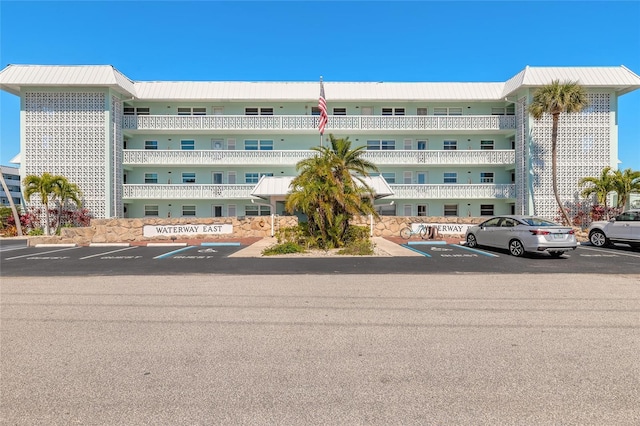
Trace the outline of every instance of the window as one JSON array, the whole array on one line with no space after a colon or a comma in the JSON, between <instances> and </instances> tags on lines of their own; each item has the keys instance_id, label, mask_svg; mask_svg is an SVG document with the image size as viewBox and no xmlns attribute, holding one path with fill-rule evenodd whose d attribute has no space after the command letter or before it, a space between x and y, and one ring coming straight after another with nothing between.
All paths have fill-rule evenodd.
<instances>
[{"instance_id":1,"label":"window","mask_svg":"<svg viewBox=\"0 0 640 426\"><path fill-rule=\"evenodd\" d=\"M193 140L181 140L181 150L194 150L195 148L195 141Z\"/></svg>"},{"instance_id":2,"label":"window","mask_svg":"<svg viewBox=\"0 0 640 426\"><path fill-rule=\"evenodd\" d=\"M218 115L223 115L224 109L222 106L215 106L213 107L212 108L212 114L215 115L220 116Z\"/></svg>"},{"instance_id":3,"label":"window","mask_svg":"<svg viewBox=\"0 0 640 426\"><path fill-rule=\"evenodd\" d=\"M429 110L425 107L420 107L418 108L417 109L417 115L427 115L428 111Z\"/></svg>"},{"instance_id":4,"label":"window","mask_svg":"<svg viewBox=\"0 0 640 426\"><path fill-rule=\"evenodd\" d=\"M206 107L178 107L178 115L206 115Z\"/></svg>"},{"instance_id":5,"label":"window","mask_svg":"<svg viewBox=\"0 0 640 426\"><path fill-rule=\"evenodd\" d=\"M269 151L273 150L273 140L246 140L244 141L245 145L245 150L265 150Z\"/></svg>"},{"instance_id":6,"label":"window","mask_svg":"<svg viewBox=\"0 0 640 426\"><path fill-rule=\"evenodd\" d=\"M274 111L272 107L249 107L245 108L245 115L253 116L262 115L274 115Z\"/></svg>"},{"instance_id":7,"label":"window","mask_svg":"<svg viewBox=\"0 0 640 426\"><path fill-rule=\"evenodd\" d=\"M395 184L396 176L395 172L385 172L380 175L385 179L388 184Z\"/></svg>"},{"instance_id":8,"label":"window","mask_svg":"<svg viewBox=\"0 0 640 426\"><path fill-rule=\"evenodd\" d=\"M248 216L267 216L271 214L270 211L270 206L256 205L248 205L246 206L245 207L245 215Z\"/></svg>"},{"instance_id":9,"label":"window","mask_svg":"<svg viewBox=\"0 0 640 426\"><path fill-rule=\"evenodd\" d=\"M263 173L251 172L249 173L245 173L245 183L248 184L256 184L262 176L273 176L273 173Z\"/></svg>"},{"instance_id":10,"label":"window","mask_svg":"<svg viewBox=\"0 0 640 426\"><path fill-rule=\"evenodd\" d=\"M311 110L311 115L314 116L318 116L320 115L320 111L319 107L312 107Z\"/></svg>"},{"instance_id":11,"label":"window","mask_svg":"<svg viewBox=\"0 0 640 426\"><path fill-rule=\"evenodd\" d=\"M420 216L427 216L427 205L417 205L417 215Z\"/></svg>"},{"instance_id":12,"label":"window","mask_svg":"<svg viewBox=\"0 0 640 426\"><path fill-rule=\"evenodd\" d=\"M455 140L444 140L443 143L443 149L446 150L457 150L457 141Z\"/></svg>"},{"instance_id":13,"label":"window","mask_svg":"<svg viewBox=\"0 0 640 426\"><path fill-rule=\"evenodd\" d=\"M237 216L236 209L236 205L229 204L227 207L227 212L229 217L233 217Z\"/></svg>"},{"instance_id":14,"label":"window","mask_svg":"<svg viewBox=\"0 0 640 426\"><path fill-rule=\"evenodd\" d=\"M493 183L494 181L494 173L492 172L481 172L480 175L480 182L483 183Z\"/></svg>"},{"instance_id":15,"label":"window","mask_svg":"<svg viewBox=\"0 0 640 426\"><path fill-rule=\"evenodd\" d=\"M481 140L480 143L480 149L483 150L493 150L494 148L494 141L492 140Z\"/></svg>"},{"instance_id":16,"label":"window","mask_svg":"<svg viewBox=\"0 0 640 426\"><path fill-rule=\"evenodd\" d=\"M333 115L345 116L347 115L346 108L333 108Z\"/></svg>"},{"instance_id":17,"label":"window","mask_svg":"<svg viewBox=\"0 0 640 426\"><path fill-rule=\"evenodd\" d=\"M405 114L405 108L382 108L382 115L385 116L389 116L393 115L404 116Z\"/></svg>"},{"instance_id":18,"label":"window","mask_svg":"<svg viewBox=\"0 0 640 426\"><path fill-rule=\"evenodd\" d=\"M458 216L458 205L456 204L445 204L444 207L444 216Z\"/></svg>"},{"instance_id":19,"label":"window","mask_svg":"<svg viewBox=\"0 0 640 426\"><path fill-rule=\"evenodd\" d=\"M182 175L182 183L185 184L192 184L196 183L196 173L192 172L183 172Z\"/></svg>"},{"instance_id":20,"label":"window","mask_svg":"<svg viewBox=\"0 0 640 426\"><path fill-rule=\"evenodd\" d=\"M494 205L492 204L481 204L480 208L480 212L481 216L493 216L494 214Z\"/></svg>"},{"instance_id":21,"label":"window","mask_svg":"<svg viewBox=\"0 0 640 426\"><path fill-rule=\"evenodd\" d=\"M144 208L144 215L147 216L159 216L159 212L158 205L145 205Z\"/></svg>"},{"instance_id":22,"label":"window","mask_svg":"<svg viewBox=\"0 0 640 426\"><path fill-rule=\"evenodd\" d=\"M418 140L417 143L417 149L420 150L425 150L427 149L427 145L428 141L426 140Z\"/></svg>"},{"instance_id":23,"label":"window","mask_svg":"<svg viewBox=\"0 0 640 426\"><path fill-rule=\"evenodd\" d=\"M157 184L158 182L158 177L157 173L145 173L144 177L145 181L145 184Z\"/></svg>"},{"instance_id":24,"label":"window","mask_svg":"<svg viewBox=\"0 0 640 426\"><path fill-rule=\"evenodd\" d=\"M515 115L515 108L514 104L506 107L493 107L491 110L491 115Z\"/></svg>"},{"instance_id":25,"label":"window","mask_svg":"<svg viewBox=\"0 0 640 426\"><path fill-rule=\"evenodd\" d=\"M182 216L196 216L196 206L194 205L183 205L182 208Z\"/></svg>"},{"instance_id":26,"label":"window","mask_svg":"<svg viewBox=\"0 0 640 426\"><path fill-rule=\"evenodd\" d=\"M437 108L433 108L433 114L437 116L447 116L445 115L454 116L458 116L462 115L462 108L460 107L435 107Z\"/></svg>"},{"instance_id":27,"label":"window","mask_svg":"<svg viewBox=\"0 0 640 426\"><path fill-rule=\"evenodd\" d=\"M158 141L148 140L144 142L146 143L145 144L144 149L147 150L157 150L158 148Z\"/></svg>"},{"instance_id":28,"label":"window","mask_svg":"<svg viewBox=\"0 0 640 426\"><path fill-rule=\"evenodd\" d=\"M412 216L412 205L408 204L405 204L403 208L404 214L404 216Z\"/></svg>"},{"instance_id":29,"label":"window","mask_svg":"<svg viewBox=\"0 0 640 426\"><path fill-rule=\"evenodd\" d=\"M452 183L457 183L457 172L445 172L443 182L451 184Z\"/></svg>"},{"instance_id":30,"label":"window","mask_svg":"<svg viewBox=\"0 0 640 426\"><path fill-rule=\"evenodd\" d=\"M367 150L395 150L395 140L368 140L367 143Z\"/></svg>"},{"instance_id":31,"label":"window","mask_svg":"<svg viewBox=\"0 0 640 426\"><path fill-rule=\"evenodd\" d=\"M123 110L124 115L149 115L150 111L148 107L124 107Z\"/></svg>"}]
</instances>

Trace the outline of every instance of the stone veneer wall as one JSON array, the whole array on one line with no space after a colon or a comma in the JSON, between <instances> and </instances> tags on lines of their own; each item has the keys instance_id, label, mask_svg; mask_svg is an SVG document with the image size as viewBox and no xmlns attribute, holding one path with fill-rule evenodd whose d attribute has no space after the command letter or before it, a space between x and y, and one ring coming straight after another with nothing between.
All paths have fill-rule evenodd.
<instances>
[{"instance_id":1,"label":"stone veneer wall","mask_svg":"<svg viewBox=\"0 0 640 426\"><path fill-rule=\"evenodd\" d=\"M143 237L143 225L231 224L234 232L230 234L173 235L176 240L191 240L195 239L218 240L224 240L246 238L262 238L271 236L271 217L267 216L240 218L235 217L215 218L177 218L167 219L163 218L119 219L93 219L89 227L77 228L62 228L60 236L52 236L30 237L29 245L45 243L74 243L80 245L87 245L91 243L139 242L150 241L172 241L172 235L163 235L151 237ZM377 219L373 219L373 236L384 237L392 237L399 236L400 229L412 223L426 223L469 224L478 223L487 218L449 217L424 217L382 216ZM296 216L274 216L274 230L297 225L298 220ZM352 224L369 228L371 224L369 216L362 216L353 218Z\"/></svg>"}]
</instances>

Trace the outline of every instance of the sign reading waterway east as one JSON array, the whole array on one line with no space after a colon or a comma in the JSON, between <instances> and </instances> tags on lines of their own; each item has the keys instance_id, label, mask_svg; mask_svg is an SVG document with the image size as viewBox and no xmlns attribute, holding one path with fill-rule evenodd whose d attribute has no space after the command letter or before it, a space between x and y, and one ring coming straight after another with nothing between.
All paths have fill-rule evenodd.
<instances>
[{"instance_id":1,"label":"sign reading waterway east","mask_svg":"<svg viewBox=\"0 0 640 426\"><path fill-rule=\"evenodd\" d=\"M218 234L229 234L233 233L233 225L229 224L183 224L179 225L143 225L143 235L146 237L165 235L195 235Z\"/></svg>"}]
</instances>

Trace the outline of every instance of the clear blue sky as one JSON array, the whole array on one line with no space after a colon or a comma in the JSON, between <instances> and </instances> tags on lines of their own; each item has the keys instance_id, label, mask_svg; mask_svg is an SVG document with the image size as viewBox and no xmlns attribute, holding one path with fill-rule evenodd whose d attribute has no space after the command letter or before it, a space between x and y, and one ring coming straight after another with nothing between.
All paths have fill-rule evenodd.
<instances>
[{"instance_id":1,"label":"clear blue sky","mask_svg":"<svg viewBox=\"0 0 640 426\"><path fill-rule=\"evenodd\" d=\"M527 66L626 66L640 75L640 1L473 1L321 1L191 1L117 1L45 2L0 0L0 65L3 69L7 64L111 64L133 80L191 80L316 81L321 74L328 81L505 81ZM640 89L619 99L619 151L620 167L640 170ZM7 164L19 151L19 103L17 97L3 92L0 96L0 164Z\"/></svg>"}]
</instances>

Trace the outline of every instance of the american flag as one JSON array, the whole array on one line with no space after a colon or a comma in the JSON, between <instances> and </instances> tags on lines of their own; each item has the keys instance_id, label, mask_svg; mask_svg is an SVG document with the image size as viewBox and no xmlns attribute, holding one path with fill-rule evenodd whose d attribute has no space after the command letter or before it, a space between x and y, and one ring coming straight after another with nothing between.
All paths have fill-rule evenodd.
<instances>
[{"instance_id":1,"label":"american flag","mask_svg":"<svg viewBox=\"0 0 640 426\"><path fill-rule=\"evenodd\" d=\"M323 83L321 78L320 83L320 93L319 102L318 106L320 111L319 130L320 134L323 135L326 126L328 121L327 107L326 103Z\"/></svg>"}]
</instances>

